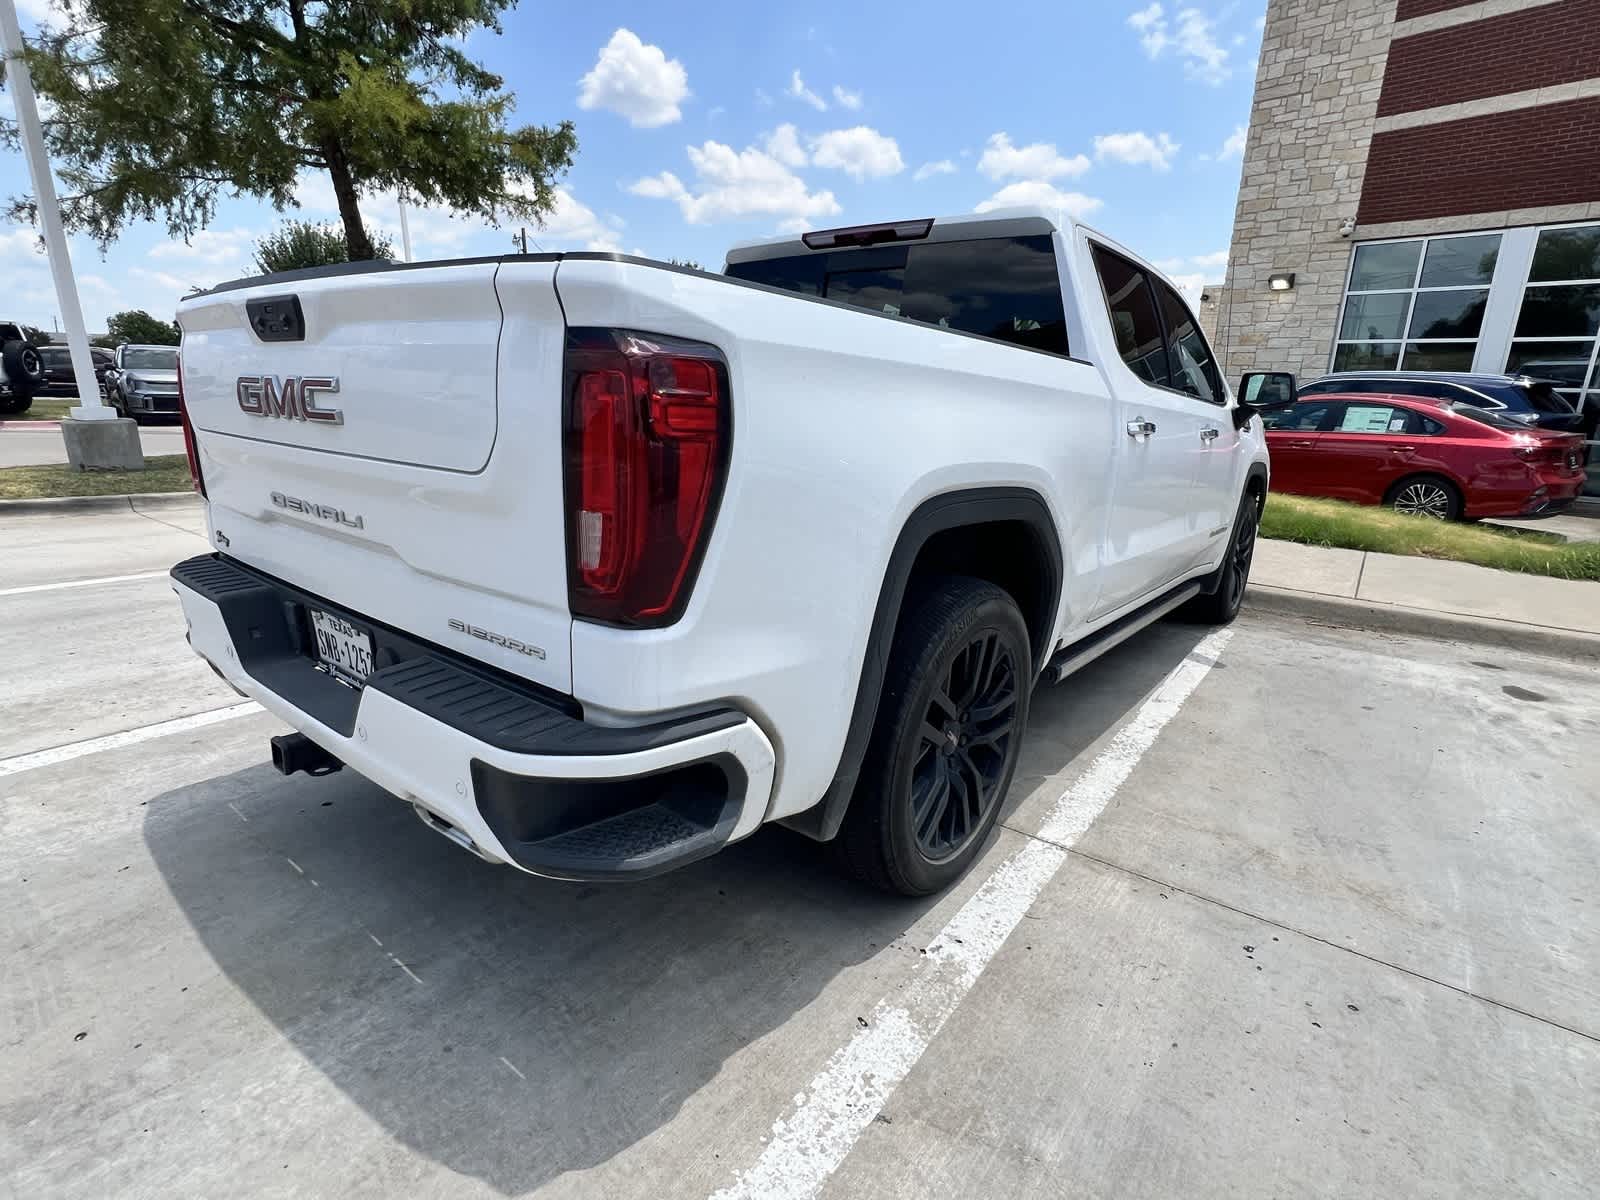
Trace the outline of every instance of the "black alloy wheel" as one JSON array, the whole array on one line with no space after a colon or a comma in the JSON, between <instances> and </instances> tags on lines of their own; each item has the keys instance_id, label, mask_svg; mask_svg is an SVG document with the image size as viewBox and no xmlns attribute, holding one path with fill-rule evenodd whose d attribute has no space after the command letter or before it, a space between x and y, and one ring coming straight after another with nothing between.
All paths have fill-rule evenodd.
<instances>
[{"instance_id":1,"label":"black alloy wheel","mask_svg":"<svg viewBox=\"0 0 1600 1200\"><path fill-rule=\"evenodd\" d=\"M996 823L1018 759L1034 681L1033 652L1026 623L1012 595L991 583L967 577L949 576L919 580L898 620L867 753L835 847L846 869L867 883L907 896L927 895L951 885L977 857Z\"/></svg>"},{"instance_id":2,"label":"black alloy wheel","mask_svg":"<svg viewBox=\"0 0 1600 1200\"><path fill-rule=\"evenodd\" d=\"M1021 674L1012 650L993 629L980 632L951 660L944 683L934 690L920 730L911 783L912 825L918 847L930 863L944 863L964 850L999 801L1012 740L1020 733L1017 726Z\"/></svg>"}]
</instances>

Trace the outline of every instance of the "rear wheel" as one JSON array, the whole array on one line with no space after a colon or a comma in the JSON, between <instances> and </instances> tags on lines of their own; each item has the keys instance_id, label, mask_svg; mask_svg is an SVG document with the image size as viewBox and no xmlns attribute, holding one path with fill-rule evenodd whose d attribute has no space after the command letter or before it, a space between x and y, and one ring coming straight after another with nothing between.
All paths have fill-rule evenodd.
<instances>
[{"instance_id":1,"label":"rear wheel","mask_svg":"<svg viewBox=\"0 0 1600 1200\"><path fill-rule=\"evenodd\" d=\"M1416 476L1399 481L1390 491L1387 502L1396 512L1427 517L1439 520L1457 520L1461 517L1463 505L1460 491L1447 480L1434 476Z\"/></svg>"},{"instance_id":2,"label":"rear wheel","mask_svg":"<svg viewBox=\"0 0 1600 1200\"><path fill-rule=\"evenodd\" d=\"M21 395L13 394L0 398L0 417L18 415L25 412L31 407L33 398L31 395Z\"/></svg>"},{"instance_id":3,"label":"rear wheel","mask_svg":"<svg viewBox=\"0 0 1600 1200\"><path fill-rule=\"evenodd\" d=\"M940 891L960 876L975 859L993 827L1013 775L1026 722L1033 679L1031 650L1026 625L1012 597L992 584L961 576L934 580L902 618L896 632L877 719L860 780L836 845L845 865L855 876L883 889L913 896Z\"/></svg>"}]
</instances>

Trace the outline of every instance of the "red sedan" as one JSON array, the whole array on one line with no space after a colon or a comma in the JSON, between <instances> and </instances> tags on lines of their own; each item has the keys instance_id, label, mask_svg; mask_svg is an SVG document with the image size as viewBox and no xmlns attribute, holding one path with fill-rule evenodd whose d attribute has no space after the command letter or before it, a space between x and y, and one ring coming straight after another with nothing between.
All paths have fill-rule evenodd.
<instances>
[{"instance_id":1,"label":"red sedan","mask_svg":"<svg viewBox=\"0 0 1600 1200\"><path fill-rule=\"evenodd\" d=\"M1274 491L1393 506L1400 511L1447 519L1546 514L1564 508L1579 494L1585 481L1582 435L1538 430L1493 412L1419 397L1362 394L1309 396L1286 410L1265 414Z\"/></svg>"}]
</instances>

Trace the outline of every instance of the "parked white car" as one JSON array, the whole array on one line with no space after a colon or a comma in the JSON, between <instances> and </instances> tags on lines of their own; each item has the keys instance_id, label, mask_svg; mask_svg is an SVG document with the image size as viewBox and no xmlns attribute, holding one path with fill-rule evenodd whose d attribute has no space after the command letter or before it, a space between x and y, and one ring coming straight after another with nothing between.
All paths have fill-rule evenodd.
<instances>
[{"instance_id":1,"label":"parked white car","mask_svg":"<svg viewBox=\"0 0 1600 1200\"><path fill-rule=\"evenodd\" d=\"M1262 424L1225 386L1187 304L1160 273L1098 232L1023 210L813 233L734 248L723 276L600 252L312 270L231 283L182 302L182 376L192 460L216 551L173 569L193 646L226 680L301 732L273 740L280 770L321 772L348 764L411 804L430 826L486 859L569 880L641 877L691 862L775 820L829 841L864 879L911 895L942 889L970 863L993 826L1013 773L1035 682L1061 677L1175 608L1207 622L1230 621L1240 605L1269 474ZM1243 390L1257 409L1293 401L1293 377L1255 373Z\"/></svg>"}]
</instances>

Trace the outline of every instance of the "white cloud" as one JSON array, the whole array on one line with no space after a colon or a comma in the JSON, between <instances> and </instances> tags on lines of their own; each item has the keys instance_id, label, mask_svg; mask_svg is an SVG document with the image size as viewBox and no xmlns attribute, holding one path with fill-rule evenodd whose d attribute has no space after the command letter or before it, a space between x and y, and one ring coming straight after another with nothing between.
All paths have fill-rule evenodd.
<instances>
[{"instance_id":1,"label":"white cloud","mask_svg":"<svg viewBox=\"0 0 1600 1200\"><path fill-rule=\"evenodd\" d=\"M816 166L843 170L859 181L868 177L879 178L896 174L905 168L896 140L864 125L827 132L812 141L812 161Z\"/></svg>"},{"instance_id":2,"label":"white cloud","mask_svg":"<svg viewBox=\"0 0 1600 1200\"><path fill-rule=\"evenodd\" d=\"M725 144L709 140L699 146L689 146L687 153L696 173L698 191L693 191L671 171L638 180L627 189L634 195L674 200L686 220L694 224L761 215L795 218L807 218L837 214L841 210L831 191L810 192L801 178L773 156L752 146L738 152Z\"/></svg>"},{"instance_id":3,"label":"white cloud","mask_svg":"<svg viewBox=\"0 0 1600 1200\"><path fill-rule=\"evenodd\" d=\"M658 46L645 43L627 28L618 28L600 52L595 66L581 79L578 106L582 109L605 109L626 117L633 126L643 128L658 127L681 119L680 103L690 95L686 71L680 61L668 58Z\"/></svg>"},{"instance_id":4,"label":"white cloud","mask_svg":"<svg viewBox=\"0 0 1600 1200\"><path fill-rule=\"evenodd\" d=\"M956 163L948 159L932 161L923 164L912 174L913 181L920 182L938 175L955 173L957 169Z\"/></svg>"},{"instance_id":5,"label":"white cloud","mask_svg":"<svg viewBox=\"0 0 1600 1200\"><path fill-rule=\"evenodd\" d=\"M1085 217L1102 207L1103 201L1077 192L1062 192L1049 183L1041 180L1028 180L1007 185L988 199L976 205L974 211L982 213L1001 208L1021 206L1039 206L1053 215L1058 212L1074 217Z\"/></svg>"},{"instance_id":6,"label":"white cloud","mask_svg":"<svg viewBox=\"0 0 1600 1200\"><path fill-rule=\"evenodd\" d=\"M1192 276L1183 273L1186 267L1214 273L1218 268L1225 268L1229 260L1229 251L1227 248L1207 254L1154 260L1154 265L1163 272L1176 279L1190 278ZM1203 277L1197 274L1192 277L1198 279Z\"/></svg>"},{"instance_id":7,"label":"white cloud","mask_svg":"<svg viewBox=\"0 0 1600 1200\"><path fill-rule=\"evenodd\" d=\"M1133 13L1127 18L1127 22L1140 36L1141 42L1148 56L1153 59L1159 56L1168 44L1167 27L1163 7L1160 3L1152 3L1146 8Z\"/></svg>"},{"instance_id":8,"label":"white cloud","mask_svg":"<svg viewBox=\"0 0 1600 1200\"><path fill-rule=\"evenodd\" d=\"M1035 143L1021 147L1014 146L1006 132L997 132L989 138L978 164L979 171L993 179L1014 178L1045 180L1062 176L1074 177L1090 170L1090 160L1081 154L1069 158L1061 155L1053 143Z\"/></svg>"},{"instance_id":9,"label":"white cloud","mask_svg":"<svg viewBox=\"0 0 1600 1200\"><path fill-rule=\"evenodd\" d=\"M249 261L253 253L254 242L261 234L257 231L239 227L227 230L202 229L194 233L187 241L175 240L158 244L150 250L150 258L186 258L213 265L226 263L237 264Z\"/></svg>"},{"instance_id":10,"label":"white cloud","mask_svg":"<svg viewBox=\"0 0 1600 1200\"><path fill-rule=\"evenodd\" d=\"M1232 72L1227 63L1229 52L1215 40L1212 21L1197 9L1184 9L1179 14L1175 41L1179 54L1185 59L1184 70L1188 77L1215 86L1229 78Z\"/></svg>"},{"instance_id":11,"label":"white cloud","mask_svg":"<svg viewBox=\"0 0 1600 1200\"><path fill-rule=\"evenodd\" d=\"M323 171L302 170L296 177L292 191L292 203L300 209L315 213L336 213L338 209L337 200L329 176Z\"/></svg>"},{"instance_id":12,"label":"white cloud","mask_svg":"<svg viewBox=\"0 0 1600 1200\"><path fill-rule=\"evenodd\" d=\"M17 0L16 6L20 17L32 20L36 23L64 15L60 9L50 0Z\"/></svg>"},{"instance_id":13,"label":"white cloud","mask_svg":"<svg viewBox=\"0 0 1600 1200\"><path fill-rule=\"evenodd\" d=\"M862 107L863 100L862 93L858 91L852 92L839 85L833 85L832 94L835 102L843 108L854 111Z\"/></svg>"},{"instance_id":14,"label":"white cloud","mask_svg":"<svg viewBox=\"0 0 1600 1200\"><path fill-rule=\"evenodd\" d=\"M622 221L615 217L601 218L591 209L576 199L565 187L555 187L554 192L554 206L550 214L545 217L539 239L569 245L581 245L588 250L620 252L622 248Z\"/></svg>"},{"instance_id":15,"label":"white cloud","mask_svg":"<svg viewBox=\"0 0 1600 1200\"><path fill-rule=\"evenodd\" d=\"M1170 48L1182 59L1186 77L1214 86L1219 85L1231 76L1232 70L1228 63L1229 51L1216 40L1213 21L1197 8L1183 8L1177 12L1174 25L1168 18L1161 3L1153 3L1127 17L1127 24L1136 31L1147 56L1153 60L1159 58Z\"/></svg>"},{"instance_id":16,"label":"white cloud","mask_svg":"<svg viewBox=\"0 0 1600 1200\"><path fill-rule=\"evenodd\" d=\"M1205 275L1196 273L1182 274L1168 274L1169 278L1192 307L1197 306L1207 278Z\"/></svg>"},{"instance_id":17,"label":"white cloud","mask_svg":"<svg viewBox=\"0 0 1600 1200\"><path fill-rule=\"evenodd\" d=\"M1225 161L1237 157L1242 157L1246 149L1247 131L1247 125L1240 124L1236 126L1233 132L1225 141L1217 156L1219 160Z\"/></svg>"},{"instance_id":18,"label":"white cloud","mask_svg":"<svg viewBox=\"0 0 1600 1200\"><path fill-rule=\"evenodd\" d=\"M810 105L818 111L826 111L828 107L827 101L806 86L798 69L793 71L790 84L786 91L787 95Z\"/></svg>"},{"instance_id":19,"label":"white cloud","mask_svg":"<svg viewBox=\"0 0 1600 1200\"><path fill-rule=\"evenodd\" d=\"M131 267L129 274L156 284L168 294L165 304L159 308L147 310L164 319L168 319L182 297L196 290L202 290L224 280L238 276L239 272L222 272L209 271L201 275L185 277L164 271L141 267Z\"/></svg>"},{"instance_id":20,"label":"white cloud","mask_svg":"<svg viewBox=\"0 0 1600 1200\"><path fill-rule=\"evenodd\" d=\"M1141 131L1101 135L1094 138L1095 158L1100 161L1110 161L1133 165L1146 165L1163 172L1170 169L1172 159L1180 148L1164 131L1153 137Z\"/></svg>"},{"instance_id":21,"label":"white cloud","mask_svg":"<svg viewBox=\"0 0 1600 1200\"><path fill-rule=\"evenodd\" d=\"M781 125L766 137L764 145L765 152L784 165L790 167L802 167L808 164L808 157L800 142L796 127L789 122Z\"/></svg>"},{"instance_id":22,"label":"white cloud","mask_svg":"<svg viewBox=\"0 0 1600 1200\"><path fill-rule=\"evenodd\" d=\"M786 219L780 222L777 227L777 232L798 234L806 232L813 227L812 222L804 218L796 217Z\"/></svg>"}]
</instances>

